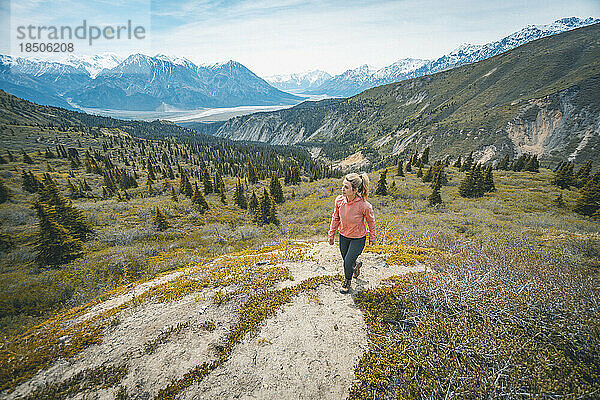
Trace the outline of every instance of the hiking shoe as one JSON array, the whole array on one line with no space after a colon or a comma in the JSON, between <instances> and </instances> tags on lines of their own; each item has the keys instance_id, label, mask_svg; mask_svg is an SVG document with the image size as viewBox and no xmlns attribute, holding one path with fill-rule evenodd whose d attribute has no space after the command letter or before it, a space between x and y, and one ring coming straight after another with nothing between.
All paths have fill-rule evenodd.
<instances>
[{"instance_id":1,"label":"hiking shoe","mask_svg":"<svg viewBox=\"0 0 600 400\"><path fill-rule=\"evenodd\" d=\"M355 264L354 273L354 278L356 278L358 277L360 273L360 269L362 265L362 262L358 262Z\"/></svg>"},{"instance_id":2,"label":"hiking shoe","mask_svg":"<svg viewBox=\"0 0 600 400\"><path fill-rule=\"evenodd\" d=\"M349 292L351 284L351 281L349 280L344 279L344 281L342 284L340 291L340 293L345 294L346 294Z\"/></svg>"}]
</instances>

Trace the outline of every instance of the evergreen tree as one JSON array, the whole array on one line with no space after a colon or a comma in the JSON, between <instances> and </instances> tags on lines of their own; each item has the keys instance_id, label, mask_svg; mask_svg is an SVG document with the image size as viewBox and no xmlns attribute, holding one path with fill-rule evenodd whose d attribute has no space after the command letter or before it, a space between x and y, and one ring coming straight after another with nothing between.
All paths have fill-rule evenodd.
<instances>
[{"instance_id":1,"label":"evergreen tree","mask_svg":"<svg viewBox=\"0 0 600 400\"><path fill-rule=\"evenodd\" d=\"M477 197L477 193L476 182L474 178L474 169L470 169L470 170L466 172L465 177L461 182L459 186L459 194L463 197L471 198L472 197Z\"/></svg>"},{"instance_id":2,"label":"evergreen tree","mask_svg":"<svg viewBox=\"0 0 600 400\"><path fill-rule=\"evenodd\" d=\"M411 162L407 162L406 167L406 172L409 173L407 172L412 172L412 165L411 167L412 163Z\"/></svg>"},{"instance_id":3,"label":"evergreen tree","mask_svg":"<svg viewBox=\"0 0 600 400\"><path fill-rule=\"evenodd\" d=\"M285 201L281 184L280 184L279 180L276 175L277 174L272 174L270 182L270 192L273 199L277 204L281 204Z\"/></svg>"},{"instance_id":4,"label":"evergreen tree","mask_svg":"<svg viewBox=\"0 0 600 400\"><path fill-rule=\"evenodd\" d=\"M534 172L539 172L539 163L537 157L537 155L533 155L533 156L529 158L525 164L524 169L525 171Z\"/></svg>"},{"instance_id":5,"label":"evergreen tree","mask_svg":"<svg viewBox=\"0 0 600 400\"><path fill-rule=\"evenodd\" d=\"M242 209L246 209L249 207L248 206L243 186L241 183L240 179L238 178L235 191L234 194L234 200L236 205Z\"/></svg>"},{"instance_id":6,"label":"evergreen tree","mask_svg":"<svg viewBox=\"0 0 600 400\"><path fill-rule=\"evenodd\" d=\"M1 204L5 203L8 199L10 195L9 189L7 187L2 179L0 177L0 204Z\"/></svg>"},{"instance_id":7,"label":"evergreen tree","mask_svg":"<svg viewBox=\"0 0 600 400\"><path fill-rule=\"evenodd\" d=\"M159 231L163 231L169 228L169 224L166 217L162 211L160 210L158 206L157 206L155 210L155 214L153 218L153 222L155 226Z\"/></svg>"},{"instance_id":8,"label":"evergreen tree","mask_svg":"<svg viewBox=\"0 0 600 400\"><path fill-rule=\"evenodd\" d=\"M488 166L484 172L483 184L483 188L484 192L492 191L496 190L493 178L492 168L491 164L490 166Z\"/></svg>"},{"instance_id":9,"label":"evergreen tree","mask_svg":"<svg viewBox=\"0 0 600 400\"><path fill-rule=\"evenodd\" d=\"M442 202L440 191L440 188L435 185L430 196L428 196L429 204L432 205L441 204Z\"/></svg>"},{"instance_id":10,"label":"evergreen tree","mask_svg":"<svg viewBox=\"0 0 600 400\"><path fill-rule=\"evenodd\" d=\"M173 186L171 186L171 200L175 202L178 202L178 198L175 190Z\"/></svg>"},{"instance_id":11,"label":"evergreen tree","mask_svg":"<svg viewBox=\"0 0 600 400\"><path fill-rule=\"evenodd\" d=\"M422 178L422 182L431 182L433 179L433 166L430 166Z\"/></svg>"},{"instance_id":12,"label":"evergreen tree","mask_svg":"<svg viewBox=\"0 0 600 400\"><path fill-rule=\"evenodd\" d=\"M276 225L280 225L280 222L277 217L276 208L276 203L272 197L271 196L270 203L270 209L269 213L268 222Z\"/></svg>"},{"instance_id":13,"label":"evergreen tree","mask_svg":"<svg viewBox=\"0 0 600 400\"><path fill-rule=\"evenodd\" d=\"M578 188L582 188L587 182L590 178L590 174L592 169L592 162L593 161L589 160L576 172L573 178L573 184Z\"/></svg>"},{"instance_id":14,"label":"evergreen tree","mask_svg":"<svg viewBox=\"0 0 600 400\"><path fill-rule=\"evenodd\" d=\"M510 159L508 154L506 154L500 162L496 165L496 169L499 170L508 170L509 168L510 163Z\"/></svg>"},{"instance_id":15,"label":"evergreen tree","mask_svg":"<svg viewBox=\"0 0 600 400\"><path fill-rule=\"evenodd\" d=\"M70 235L84 242L88 235L94 232L80 211L72 205L71 201L62 196L55 183L48 173L45 173L41 190L40 188L39 200L42 205L49 208L53 213L53 217L55 221L66 229Z\"/></svg>"},{"instance_id":16,"label":"evergreen tree","mask_svg":"<svg viewBox=\"0 0 600 400\"><path fill-rule=\"evenodd\" d=\"M291 170L288 165L287 167L286 165L284 179L284 184L287 185L291 183Z\"/></svg>"},{"instance_id":17,"label":"evergreen tree","mask_svg":"<svg viewBox=\"0 0 600 400\"><path fill-rule=\"evenodd\" d=\"M27 164L33 164L33 161L29 155L23 150L22 152L23 158L23 162Z\"/></svg>"},{"instance_id":18,"label":"evergreen tree","mask_svg":"<svg viewBox=\"0 0 600 400\"><path fill-rule=\"evenodd\" d=\"M293 165L291 169L291 184L296 185L300 184L301 180L299 167L297 165Z\"/></svg>"},{"instance_id":19,"label":"evergreen tree","mask_svg":"<svg viewBox=\"0 0 600 400\"><path fill-rule=\"evenodd\" d=\"M194 188L194 190L193 195L191 199L192 203L196 204L198 207L201 213L203 213L209 209L208 203L207 202L204 196L200 190L199 190L197 182L196 181Z\"/></svg>"},{"instance_id":20,"label":"evergreen tree","mask_svg":"<svg viewBox=\"0 0 600 400\"><path fill-rule=\"evenodd\" d=\"M591 216L595 216L600 209L600 171L588 180L586 184L580 189L578 198L575 206L574 211L582 215Z\"/></svg>"},{"instance_id":21,"label":"evergreen tree","mask_svg":"<svg viewBox=\"0 0 600 400\"><path fill-rule=\"evenodd\" d=\"M430 148L428 147L426 147L421 157L421 160L423 164L429 164L429 158Z\"/></svg>"},{"instance_id":22,"label":"evergreen tree","mask_svg":"<svg viewBox=\"0 0 600 400\"><path fill-rule=\"evenodd\" d=\"M464 160L460 169L460 171L467 171L472 168L471 167L473 163L473 152L471 152L468 157Z\"/></svg>"},{"instance_id":23,"label":"evergreen tree","mask_svg":"<svg viewBox=\"0 0 600 400\"><path fill-rule=\"evenodd\" d=\"M419 161L418 151L416 148L415 151L412 156L410 162L413 166L418 166L420 159Z\"/></svg>"},{"instance_id":24,"label":"evergreen tree","mask_svg":"<svg viewBox=\"0 0 600 400\"><path fill-rule=\"evenodd\" d=\"M147 163L148 181L150 181L152 182L156 181L156 177L154 169L149 160Z\"/></svg>"},{"instance_id":25,"label":"evergreen tree","mask_svg":"<svg viewBox=\"0 0 600 400\"><path fill-rule=\"evenodd\" d=\"M553 178L552 183L557 186L563 189L568 189L573 183L573 171L574 165L572 162L568 162L562 164L556 172Z\"/></svg>"},{"instance_id":26,"label":"evergreen tree","mask_svg":"<svg viewBox=\"0 0 600 400\"><path fill-rule=\"evenodd\" d=\"M263 195L260 200L258 209L254 217L254 221L259 225L264 225L272 223L277 224L278 226L279 222L276 216L276 209L275 202L268 192L266 188L263 189Z\"/></svg>"},{"instance_id":27,"label":"evergreen tree","mask_svg":"<svg viewBox=\"0 0 600 400\"><path fill-rule=\"evenodd\" d=\"M22 186L24 190L30 193L34 193L38 191L40 186L40 182L38 180L33 174L33 173L29 171L27 172L23 170L22 172L22 176L23 182Z\"/></svg>"},{"instance_id":28,"label":"evergreen tree","mask_svg":"<svg viewBox=\"0 0 600 400\"><path fill-rule=\"evenodd\" d=\"M462 166L461 156L459 155L458 159L456 161L453 166L459 169L460 171Z\"/></svg>"},{"instance_id":29,"label":"evergreen tree","mask_svg":"<svg viewBox=\"0 0 600 400\"><path fill-rule=\"evenodd\" d=\"M251 161L248 161L247 166L247 174L249 183L254 184L258 182L258 175L256 170Z\"/></svg>"},{"instance_id":30,"label":"evergreen tree","mask_svg":"<svg viewBox=\"0 0 600 400\"><path fill-rule=\"evenodd\" d=\"M53 217L53 212L40 202L34 202L34 208L39 219L38 226L38 236L35 242L35 247L37 252L36 261L42 265L52 265L54 266L62 264L80 256L82 247L81 241L70 234L67 229L55 221Z\"/></svg>"},{"instance_id":31,"label":"evergreen tree","mask_svg":"<svg viewBox=\"0 0 600 400\"><path fill-rule=\"evenodd\" d=\"M204 170L203 174L203 178L204 194L209 194L213 192L213 189L211 180L208 168Z\"/></svg>"},{"instance_id":32,"label":"evergreen tree","mask_svg":"<svg viewBox=\"0 0 600 400\"><path fill-rule=\"evenodd\" d=\"M422 165L420 165L416 175L419 179L420 178L423 176L422 168Z\"/></svg>"},{"instance_id":33,"label":"evergreen tree","mask_svg":"<svg viewBox=\"0 0 600 400\"><path fill-rule=\"evenodd\" d=\"M397 175L400 176L406 176L404 175L403 166L403 160L401 159L399 159L397 165Z\"/></svg>"},{"instance_id":34,"label":"evergreen tree","mask_svg":"<svg viewBox=\"0 0 600 400\"><path fill-rule=\"evenodd\" d=\"M441 186L446 185L448 184L448 180L446 175L444 171L444 166L446 165L441 163L435 162L437 163L433 165L432 176L432 182L431 187L434 188L436 187L441 188Z\"/></svg>"},{"instance_id":35,"label":"evergreen tree","mask_svg":"<svg viewBox=\"0 0 600 400\"><path fill-rule=\"evenodd\" d=\"M255 213L259 210L258 209L259 204L258 199L253 189L249 202L248 200L248 208L251 212Z\"/></svg>"},{"instance_id":36,"label":"evergreen tree","mask_svg":"<svg viewBox=\"0 0 600 400\"><path fill-rule=\"evenodd\" d=\"M387 174L387 169L386 169L380 173L380 177L376 187L375 194L378 195L384 196L388 194L387 191L387 184L386 180Z\"/></svg>"}]
</instances>

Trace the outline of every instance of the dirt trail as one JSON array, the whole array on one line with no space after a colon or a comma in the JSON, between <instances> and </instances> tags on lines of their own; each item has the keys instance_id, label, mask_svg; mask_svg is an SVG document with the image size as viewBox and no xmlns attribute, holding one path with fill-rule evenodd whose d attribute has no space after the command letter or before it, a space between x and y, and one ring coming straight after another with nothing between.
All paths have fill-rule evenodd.
<instances>
[{"instance_id":1,"label":"dirt trail","mask_svg":"<svg viewBox=\"0 0 600 400\"><path fill-rule=\"evenodd\" d=\"M264 322L258 333L246 336L234 348L228 360L212 372L203 380L183 390L178 397L183 399L242 398L280 399L285 398L316 399L345 399L353 380L355 364L367 348L367 332L361 312L354 304L352 296L358 291L378 286L386 277L424 269L419 267L387 266L379 256L371 253L363 253L359 258L364 264L359 278L353 281L351 294L339 294L340 282L322 285L316 290L299 295ZM165 303L149 301L133 308L127 308L118 314L119 323L108 328L102 344L90 346L72 360L60 360L17 388L13 393L0 395L0 398L22 398L36 388L50 383L61 382L83 370L96 367L106 362L117 365L127 361L129 371L121 382L132 399L151 399L173 379L179 378L199 364L216 359L215 344L221 342L235 321L234 305L216 306L212 299L214 291L207 289L172 302ZM310 253L314 259L309 261L284 263L295 279L278 283L277 288L292 286L314 276L341 274L343 268L338 247L324 242L311 243ZM72 398L81 399L114 399L117 387L81 393ZM134 293L130 292L98 305L86 317L130 299ZM159 278L146 284L146 288L176 277L183 272L179 271ZM147 345L161 335L165 338L158 342L154 350L148 354ZM204 330L202 323L213 320L217 328L213 331ZM179 324L180 328L168 334L164 333ZM142 293L141 285L135 289L136 296Z\"/></svg>"}]
</instances>

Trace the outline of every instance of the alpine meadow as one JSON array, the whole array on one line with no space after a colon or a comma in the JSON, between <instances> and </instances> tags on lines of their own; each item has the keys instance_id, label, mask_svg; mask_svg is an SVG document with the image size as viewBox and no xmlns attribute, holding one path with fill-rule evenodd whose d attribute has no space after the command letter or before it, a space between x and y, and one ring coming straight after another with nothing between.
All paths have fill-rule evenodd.
<instances>
[{"instance_id":1,"label":"alpine meadow","mask_svg":"<svg viewBox=\"0 0 600 400\"><path fill-rule=\"evenodd\" d=\"M92 74L73 64L0 56L0 396L6 399L574 399L600 399L600 22L565 18L554 23L562 29L489 53L451 64L413 59L401 77L340 84L343 75L320 74L320 85L262 78L235 61L205 67L180 58L136 54L118 58ZM366 244L349 294L339 294L345 268L338 246L327 243L327 234L345 175L365 171L370 181L368 200L374 210L377 240ZM213 122L121 119L85 111L92 107L144 112L176 107L186 111L209 107L226 107L232 118ZM276 111L241 113L235 107L280 106ZM333 88L346 97L325 96ZM308 94L328 97L319 101L307 99Z\"/></svg>"}]
</instances>

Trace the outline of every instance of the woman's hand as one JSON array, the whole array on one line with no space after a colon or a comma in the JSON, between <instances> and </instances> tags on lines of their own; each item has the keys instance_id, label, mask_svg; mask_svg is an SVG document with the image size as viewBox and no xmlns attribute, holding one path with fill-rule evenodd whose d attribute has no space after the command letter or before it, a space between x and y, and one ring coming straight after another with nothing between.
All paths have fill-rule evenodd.
<instances>
[{"instance_id":1,"label":"woman's hand","mask_svg":"<svg viewBox=\"0 0 600 400\"><path fill-rule=\"evenodd\" d=\"M334 243L334 237L329 237L329 240L328 241L330 245L333 245Z\"/></svg>"}]
</instances>

